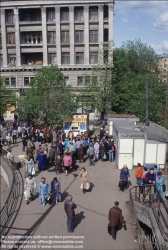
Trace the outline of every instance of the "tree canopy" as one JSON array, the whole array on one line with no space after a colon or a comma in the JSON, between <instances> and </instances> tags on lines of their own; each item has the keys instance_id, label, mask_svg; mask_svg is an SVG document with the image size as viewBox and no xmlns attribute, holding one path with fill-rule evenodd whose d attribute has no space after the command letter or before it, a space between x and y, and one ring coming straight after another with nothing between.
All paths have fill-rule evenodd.
<instances>
[{"instance_id":1,"label":"tree canopy","mask_svg":"<svg viewBox=\"0 0 168 250\"><path fill-rule=\"evenodd\" d=\"M0 77L0 100L1 98L0 103L0 117L1 117L6 113L7 109L7 104L9 104L15 106L16 106L16 96L13 90L6 85L6 82L4 77Z\"/></svg>"},{"instance_id":2,"label":"tree canopy","mask_svg":"<svg viewBox=\"0 0 168 250\"><path fill-rule=\"evenodd\" d=\"M67 86L63 75L57 66L52 66L48 67L43 67L39 69L29 86L30 87L26 90L25 95L20 97L18 101L18 105L17 109L19 116L23 118L28 120L37 122L42 121L46 124L62 124L64 120L70 119L77 108L77 105L75 97L71 92L69 87Z\"/></svg>"}]
</instances>

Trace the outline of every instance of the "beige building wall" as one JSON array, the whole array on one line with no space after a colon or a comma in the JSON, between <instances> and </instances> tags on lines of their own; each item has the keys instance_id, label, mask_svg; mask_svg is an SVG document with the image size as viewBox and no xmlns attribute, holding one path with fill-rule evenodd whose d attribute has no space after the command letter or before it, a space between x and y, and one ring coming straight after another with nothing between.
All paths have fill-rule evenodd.
<instances>
[{"instance_id":1,"label":"beige building wall","mask_svg":"<svg viewBox=\"0 0 168 250\"><path fill-rule=\"evenodd\" d=\"M81 78L85 72L89 72L93 65L97 64L98 60L98 51L101 47L101 43L105 41L109 41L113 40L113 26L114 0L94 0L72 1L68 0L62 1L24 1L7 1L1 0L1 7L0 45L0 68L1 76L4 76L9 87L15 88L18 92L27 87L28 82L30 82L35 72L43 66L47 66L53 64L57 64L65 76L67 84L69 84L73 87L82 86L85 80Z\"/></svg>"}]
</instances>

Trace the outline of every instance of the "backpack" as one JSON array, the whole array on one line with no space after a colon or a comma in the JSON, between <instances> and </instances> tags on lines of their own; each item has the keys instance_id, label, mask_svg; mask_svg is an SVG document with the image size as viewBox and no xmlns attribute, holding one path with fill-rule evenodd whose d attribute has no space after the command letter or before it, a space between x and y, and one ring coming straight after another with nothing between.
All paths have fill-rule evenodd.
<instances>
[{"instance_id":1,"label":"backpack","mask_svg":"<svg viewBox=\"0 0 168 250\"><path fill-rule=\"evenodd\" d=\"M115 151L115 147L113 145L112 147L112 151Z\"/></svg>"}]
</instances>

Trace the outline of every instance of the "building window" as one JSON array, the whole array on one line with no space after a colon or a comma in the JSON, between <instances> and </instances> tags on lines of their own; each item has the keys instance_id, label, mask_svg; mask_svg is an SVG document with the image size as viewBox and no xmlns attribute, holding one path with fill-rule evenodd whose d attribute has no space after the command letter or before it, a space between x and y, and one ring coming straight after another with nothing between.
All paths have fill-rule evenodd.
<instances>
[{"instance_id":1,"label":"building window","mask_svg":"<svg viewBox=\"0 0 168 250\"><path fill-rule=\"evenodd\" d=\"M90 83L90 76L85 76L85 85L89 85Z\"/></svg>"},{"instance_id":2,"label":"building window","mask_svg":"<svg viewBox=\"0 0 168 250\"><path fill-rule=\"evenodd\" d=\"M3 66L3 58L4 57L0 56L0 66Z\"/></svg>"},{"instance_id":3,"label":"building window","mask_svg":"<svg viewBox=\"0 0 168 250\"><path fill-rule=\"evenodd\" d=\"M6 22L9 23L13 23L14 21L14 12L12 11L7 11L6 16Z\"/></svg>"},{"instance_id":4,"label":"building window","mask_svg":"<svg viewBox=\"0 0 168 250\"><path fill-rule=\"evenodd\" d=\"M98 62L98 52L90 52L90 64L97 64Z\"/></svg>"},{"instance_id":5,"label":"building window","mask_svg":"<svg viewBox=\"0 0 168 250\"><path fill-rule=\"evenodd\" d=\"M90 21L97 21L98 19L98 7L90 7L89 12L89 17Z\"/></svg>"},{"instance_id":6,"label":"building window","mask_svg":"<svg viewBox=\"0 0 168 250\"><path fill-rule=\"evenodd\" d=\"M61 42L64 43L69 43L69 31L61 31Z\"/></svg>"},{"instance_id":7,"label":"building window","mask_svg":"<svg viewBox=\"0 0 168 250\"><path fill-rule=\"evenodd\" d=\"M2 34L0 32L0 47L2 44Z\"/></svg>"},{"instance_id":8,"label":"building window","mask_svg":"<svg viewBox=\"0 0 168 250\"><path fill-rule=\"evenodd\" d=\"M33 44L37 44L42 43L42 34L40 33L23 33L22 38L22 43L25 44L31 44L29 43Z\"/></svg>"},{"instance_id":9,"label":"building window","mask_svg":"<svg viewBox=\"0 0 168 250\"><path fill-rule=\"evenodd\" d=\"M83 21L84 20L83 17L83 7L78 7L80 8L76 7L75 10L75 21Z\"/></svg>"},{"instance_id":10,"label":"building window","mask_svg":"<svg viewBox=\"0 0 168 250\"><path fill-rule=\"evenodd\" d=\"M92 76L92 85L95 85L93 86L97 85L97 76Z\"/></svg>"},{"instance_id":11,"label":"building window","mask_svg":"<svg viewBox=\"0 0 168 250\"><path fill-rule=\"evenodd\" d=\"M43 53L39 52L40 53L23 53L21 59L22 65L42 65L43 63Z\"/></svg>"},{"instance_id":12,"label":"building window","mask_svg":"<svg viewBox=\"0 0 168 250\"><path fill-rule=\"evenodd\" d=\"M24 86L27 86L29 83L29 77L24 77Z\"/></svg>"},{"instance_id":13,"label":"building window","mask_svg":"<svg viewBox=\"0 0 168 250\"><path fill-rule=\"evenodd\" d=\"M69 8L62 8L61 11L61 21L69 21Z\"/></svg>"},{"instance_id":14,"label":"building window","mask_svg":"<svg viewBox=\"0 0 168 250\"><path fill-rule=\"evenodd\" d=\"M69 79L69 77L64 77L65 81L65 84L66 86L70 84Z\"/></svg>"},{"instance_id":15,"label":"building window","mask_svg":"<svg viewBox=\"0 0 168 250\"><path fill-rule=\"evenodd\" d=\"M108 50L104 50L104 63L108 63Z\"/></svg>"},{"instance_id":16,"label":"building window","mask_svg":"<svg viewBox=\"0 0 168 250\"><path fill-rule=\"evenodd\" d=\"M63 52L62 55L62 64L70 64L70 52Z\"/></svg>"},{"instance_id":17,"label":"building window","mask_svg":"<svg viewBox=\"0 0 168 250\"><path fill-rule=\"evenodd\" d=\"M11 86L16 86L16 78L11 78Z\"/></svg>"},{"instance_id":18,"label":"building window","mask_svg":"<svg viewBox=\"0 0 168 250\"><path fill-rule=\"evenodd\" d=\"M55 10L53 9L48 9L47 12L47 22L55 21Z\"/></svg>"},{"instance_id":19,"label":"building window","mask_svg":"<svg viewBox=\"0 0 168 250\"><path fill-rule=\"evenodd\" d=\"M9 78L7 78L5 79L6 85L9 85Z\"/></svg>"},{"instance_id":20,"label":"building window","mask_svg":"<svg viewBox=\"0 0 168 250\"><path fill-rule=\"evenodd\" d=\"M57 62L56 57L56 53L49 53L48 56L48 64L56 65Z\"/></svg>"},{"instance_id":21,"label":"building window","mask_svg":"<svg viewBox=\"0 0 168 250\"><path fill-rule=\"evenodd\" d=\"M83 30L81 31L76 30L75 33L75 42L78 43L83 43L84 41L84 31Z\"/></svg>"},{"instance_id":22,"label":"building window","mask_svg":"<svg viewBox=\"0 0 168 250\"><path fill-rule=\"evenodd\" d=\"M8 44L15 44L15 33L8 33Z\"/></svg>"},{"instance_id":23,"label":"building window","mask_svg":"<svg viewBox=\"0 0 168 250\"><path fill-rule=\"evenodd\" d=\"M89 33L89 41L93 43L97 43L98 41L98 30L90 30Z\"/></svg>"},{"instance_id":24,"label":"building window","mask_svg":"<svg viewBox=\"0 0 168 250\"><path fill-rule=\"evenodd\" d=\"M82 52L77 52L76 55L76 64L84 64L84 53Z\"/></svg>"},{"instance_id":25,"label":"building window","mask_svg":"<svg viewBox=\"0 0 168 250\"><path fill-rule=\"evenodd\" d=\"M41 21L41 9L36 9L36 8L34 9L20 9L19 13L20 21L28 22L37 21Z\"/></svg>"},{"instance_id":26,"label":"building window","mask_svg":"<svg viewBox=\"0 0 168 250\"><path fill-rule=\"evenodd\" d=\"M56 42L56 32L52 31L53 32L48 32L48 44L55 44Z\"/></svg>"},{"instance_id":27,"label":"building window","mask_svg":"<svg viewBox=\"0 0 168 250\"><path fill-rule=\"evenodd\" d=\"M83 86L83 77L82 76L78 76L77 81L77 85L79 86Z\"/></svg>"},{"instance_id":28,"label":"building window","mask_svg":"<svg viewBox=\"0 0 168 250\"><path fill-rule=\"evenodd\" d=\"M11 65L16 65L16 55L9 55L8 58L8 64Z\"/></svg>"}]
</instances>

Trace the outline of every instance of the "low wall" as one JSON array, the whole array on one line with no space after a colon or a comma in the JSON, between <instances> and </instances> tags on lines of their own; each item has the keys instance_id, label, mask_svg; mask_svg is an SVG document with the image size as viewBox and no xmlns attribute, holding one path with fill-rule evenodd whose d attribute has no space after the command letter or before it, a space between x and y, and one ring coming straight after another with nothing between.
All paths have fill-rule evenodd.
<instances>
[{"instance_id":1,"label":"low wall","mask_svg":"<svg viewBox=\"0 0 168 250\"><path fill-rule=\"evenodd\" d=\"M9 188L10 189L11 189L13 181L13 174L12 170L7 163L3 158L1 158L0 173L3 177Z\"/></svg>"}]
</instances>

